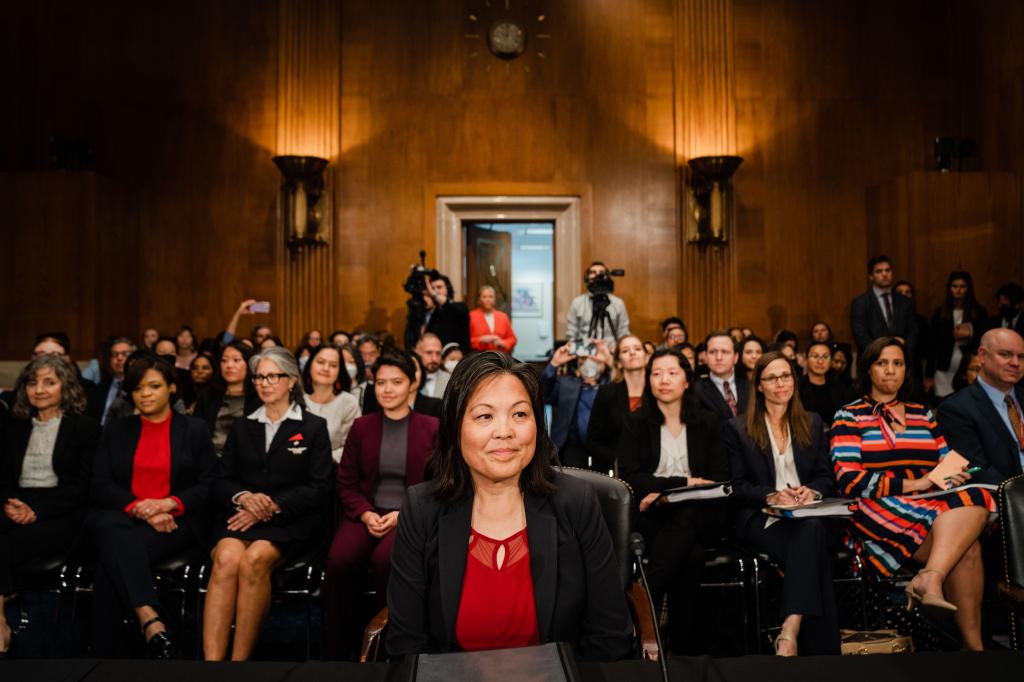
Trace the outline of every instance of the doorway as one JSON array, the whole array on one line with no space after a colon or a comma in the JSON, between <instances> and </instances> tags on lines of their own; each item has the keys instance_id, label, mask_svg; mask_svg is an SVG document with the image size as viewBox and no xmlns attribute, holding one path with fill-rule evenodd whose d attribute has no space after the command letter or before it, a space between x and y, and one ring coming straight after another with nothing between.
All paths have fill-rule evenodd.
<instances>
[{"instance_id":1,"label":"doorway","mask_svg":"<svg viewBox=\"0 0 1024 682\"><path fill-rule=\"evenodd\" d=\"M554 221L496 221L464 220L464 287L466 302L474 308L480 286L489 285L495 289L496 307L510 316L517 343L514 354L516 358L525 361L543 360L547 358L555 339L555 294Z\"/></svg>"}]
</instances>

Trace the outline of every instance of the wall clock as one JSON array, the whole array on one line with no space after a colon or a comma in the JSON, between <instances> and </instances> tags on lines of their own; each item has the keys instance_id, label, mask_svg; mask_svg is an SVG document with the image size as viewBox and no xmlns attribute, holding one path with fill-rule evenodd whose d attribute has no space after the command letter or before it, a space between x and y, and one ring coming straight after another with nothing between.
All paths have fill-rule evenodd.
<instances>
[{"instance_id":1,"label":"wall clock","mask_svg":"<svg viewBox=\"0 0 1024 682\"><path fill-rule=\"evenodd\" d=\"M491 72L493 66L503 63L506 71L511 71L513 61L524 72L530 72L548 58L548 48L551 39L550 18L541 6L547 4L546 0L469 0L469 11L465 14L464 33L469 59L482 60L485 72Z\"/></svg>"},{"instance_id":2,"label":"wall clock","mask_svg":"<svg viewBox=\"0 0 1024 682\"><path fill-rule=\"evenodd\" d=\"M487 41L490 51L499 58L509 60L514 59L522 54L526 50L527 36L526 29L518 20L508 18L504 18L493 21L487 35Z\"/></svg>"}]
</instances>

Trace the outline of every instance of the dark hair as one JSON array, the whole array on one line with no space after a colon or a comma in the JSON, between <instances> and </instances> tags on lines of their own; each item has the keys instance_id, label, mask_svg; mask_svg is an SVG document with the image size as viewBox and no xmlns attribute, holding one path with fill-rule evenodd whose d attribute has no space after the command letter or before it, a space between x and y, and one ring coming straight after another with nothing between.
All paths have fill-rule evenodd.
<instances>
[{"instance_id":1,"label":"dark hair","mask_svg":"<svg viewBox=\"0 0 1024 682\"><path fill-rule=\"evenodd\" d=\"M687 328L682 319L677 316L672 316L665 319L660 323L660 327L663 333L665 333L670 325L674 325L680 327L684 333L687 333Z\"/></svg>"},{"instance_id":2,"label":"dark hair","mask_svg":"<svg viewBox=\"0 0 1024 682\"><path fill-rule=\"evenodd\" d=\"M176 353L178 348L177 343L175 338L167 335L162 335L157 338L153 344L152 349L155 353L156 346L162 342L168 342L174 345Z\"/></svg>"},{"instance_id":3,"label":"dark hair","mask_svg":"<svg viewBox=\"0 0 1024 682\"><path fill-rule=\"evenodd\" d=\"M728 339L733 346L734 352L738 351L738 345L726 329L717 329L710 332L705 338L703 344L705 351L710 340L714 338L724 337Z\"/></svg>"},{"instance_id":4,"label":"dark hair","mask_svg":"<svg viewBox=\"0 0 1024 682\"><path fill-rule=\"evenodd\" d=\"M341 354L343 364L344 362L344 350L349 353L357 367L356 380L357 385L364 383L366 374L366 367L361 355L353 345L350 343L339 347L339 351ZM345 372L347 375L347 368Z\"/></svg>"},{"instance_id":5,"label":"dark hair","mask_svg":"<svg viewBox=\"0 0 1024 682\"><path fill-rule=\"evenodd\" d=\"M830 356L834 345L826 341L811 341L807 347L807 353L809 354L811 349L816 346L823 346L828 349Z\"/></svg>"},{"instance_id":6,"label":"dark hair","mask_svg":"<svg viewBox=\"0 0 1024 682\"><path fill-rule=\"evenodd\" d=\"M792 330L784 329L778 332L775 336L774 343L779 343L788 344L791 340L793 344L794 351L798 349L799 344L797 335Z\"/></svg>"},{"instance_id":7,"label":"dark hair","mask_svg":"<svg viewBox=\"0 0 1024 682\"><path fill-rule=\"evenodd\" d=\"M958 280L964 281L967 291L963 303L963 322L968 323L978 323L983 321L986 316L986 312L976 300L973 279L970 273L966 271L952 271L947 278L946 285L944 303L939 309L938 313L942 319L952 320L955 303L950 290L952 283Z\"/></svg>"},{"instance_id":8,"label":"dark hair","mask_svg":"<svg viewBox=\"0 0 1024 682\"><path fill-rule=\"evenodd\" d=\"M428 277L431 282L441 280L445 282L447 293L447 297L449 301L453 300L455 293L454 288L448 276L441 273L435 269L433 269L428 272Z\"/></svg>"},{"instance_id":9,"label":"dark hair","mask_svg":"<svg viewBox=\"0 0 1024 682\"><path fill-rule=\"evenodd\" d=\"M358 336L354 341L354 345L358 350L358 347L366 343L372 343L379 351L381 348L381 341L374 335L370 333L365 333Z\"/></svg>"},{"instance_id":10,"label":"dark hair","mask_svg":"<svg viewBox=\"0 0 1024 682\"><path fill-rule=\"evenodd\" d=\"M345 368L344 358L342 354L341 349L332 345L322 343L318 346L310 349L310 355L301 373L302 379L302 385L306 393L313 393L313 384L311 374L312 365L316 357L322 352L326 350L335 351L338 355L338 377L333 385L333 391L336 396L343 391L348 391L351 387L351 380Z\"/></svg>"},{"instance_id":11,"label":"dark hair","mask_svg":"<svg viewBox=\"0 0 1024 682\"><path fill-rule=\"evenodd\" d=\"M195 351L197 342L196 336L191 326L184 324L180 326L180 327L178 332L175 337L175 342L177 345L177 337L180 333L187 330L192 337L192 346L191 350Z\"/></svg>"},{"instance_id":12,"label":"dark hair","mask_svg":"<svg viewBox=\"0 0 1024 682\"><path fill-rule=\"evenodd\" d=\"M214 375L211 384L219 392L225 392L227 387L222 375L220 367L224 352L229 348L236 350L241 354L245 364L244 391L246 396L255 393L255 387L251 379L251 373L249 367L249 361L255 352L253 348L244 343L242 339L235 339L221 347L214 361Z\"/></svg>"},{"instance_id":13,"label":"dark hair","mask_svg":"<svg viewBox=\"0 0 1024 682\"><path fill-rule=\"evenodd\" d=\"M657 349L651 356L645 368L644 381L644 391L642 397L640 412L641 417L656 424L664 424L664 416L659 408L651 386L650 378L654 361L667 356L674 357L684 371L687 383L687 387L684 392L681 408L680 419L685 423L687 419L695 410L699 409L699 404L692 389L694 378L694 369L678 347Z\"/></svg>"},{"instance_id":14,"label":"dark hair","mask_svg":"<svg viewBox=\"0 0 1024 682\"><path fill-rule=\"evenodd\" d=\"M871 258L867 261L867 272L869 275L872 274L875 267L877 265L884 262L892 265L892 261L888 256L879 254Z\"/></svg>"},{"instance_id":15,"label":"dark hair","mask_svg":"<svg viewBox=\"0 0 1024 682\"><path fill-rule=\"evenodd\" d=\"M831 326L826 322L822 320L818 320L813 322L810 328L810 332L809 336L813 341L813 331L816 326L821 325L827 329L828 333L828 338L826 343L831 343L833 339L833 332Z\"/></svg>"},{"instance_id":16,"label":"dark hair","mask_svg":"<svg viewBox=\"0 0 1024 682\"><path fill-rule=\"evenodd\" d=\"M65 332L59 331L52 331L50 332L45 332L37 335L33 344L33 348L44 341L49 340L53 341L63 347L65 355L71 355L71 345L69 337Z\"/></svg>"},{"instance_id":17,"label":"dark hair","mask_svg":"<svg viewBox=\"0 0 1024 682\"><path fill-rule=\"evenodd\" d=\"M747 435L758 448L767 451L771 449L770 436L765 421L766 411L766 400L763 392L758 390L764 371L769 364L780 359L786 362L792 375L793 393L787 406L785 417L789 424L793 441L805 447L810 444L811 436L810 424L811 420L802 405L797 382L798 372L795 364L778 351L771 351L762 355L755 364L750 384L750 397L745 418Z\"/></svg>"},{"instance_id":18,"label":"dark hair","mask_svg":"<svg viewBox=\"0 0 1024 682\"><path fill-rule=\"evenodd\" d=\"M162 357L148 350L134 352L132 359L126 362L125 375L123 383L123 390L130 397L138 387L147 371L151 369L157 371L163 378L168 385L177 387L177 379L174 366Z\"/></svg>"},{"instance_id":19,"label":"dark hair","mask_svg":"<svg viewBox=\"0 0 1024 682\"><path fill-rule=\"evenodd\" d=\"M996 292L996 297L1006 297L1009 301L1011 305L1018 305L1024 301L1024 287L1014 282L1008 282L1001 285Z\"/></svg>"},{"instance_id":20,"label":"dark hair","mask_svg":"<svg viewBox=\"0 0 1024 682\"><path fill-rule=\"evenodd\" d=\"M351 341L352 336L349 332L341 329L332 331L327 338L330 343L334 343L333 342L334 337L340 334L345 335Z\"/></svg>"},{"instance_id":21,"label":"dark hair","mask_svg":"<svg viewBox=\"0 0 1024 682\"><path fill-rule=\"evenodd\" d=\"M763 354L767 350L765 342L757 336L752 335L745 338L739 343L738 353L741 357L745 351L745 347L751 343L757 343L761 348Z\"/></svg>"},{"instance_id":22,"label":"dark hair","mask_svg":"<svg viewBox=\"0 0 1024 682\"><path fill-rule=\"evenodd\" d=\"M858 372L856 388L860 395L870 397L873 386L870 374L870 368L879 358L884 349L893 346L899 348L903 356L906 370L904 380L897 393L897 399L901 401L905 400L911 389L910 374L910 369L905 346L897 337L885 336L876 339L870 343L860 355L858 359Z\"/></svg>"},{"instance_id":23,"label":"dark hair","mask_svg":"<svg viewBox=\"0 0 1024 682\"><path fill-rule=\"evenodd\" d=\"M905 286L909 288L911 292L911 298L916 291L914 285L910 281L905 279L897 280L892 286L894 292L897 287Z\"/></svg>"},{"instance_id":24,"label":"dark hair","mask_svg":"<svg viewBox=\"0 0 1024 682\"><path fill-rule=\"evenodd\" d=\"M593 266L598 265L607 269L607 267L603 261L594 260L589 264L585 270L585 275Z\"/></svg>"},{"instance_id":25,"label":"dark hair","mask_svg":"<svg viewBox=\"0 0 1024 682\"><path fill-rule=\"evenodd\" d=\"M81 414L85 411L87 400L75 367L65 361L57 354L47 353L34 358L25 366L19 374L13 387L14 397L12 412L15 417L26 419L37 414L36 408L28 401L27 386L41 369L50 368L61 383L61 395L60 408L63 414Z\"/></svg>"},{"instance_id":26,"label":"dark hair","mask_svg":"<svg viewBox=\"0 0 1024 682\"><path fill-rule=\"evenodd\" d=\"M404 352L389 352L380 355L374 363L371 369L372 374L375 380L378 372L383 366L392 366L401 370L409 379L410 383L415 383L415 368L410 360Z\"/></svg>"},{"instance_id":27,"label":"dark hair","mask_svg":"<svg viewBox=\"0 0 1024 682\"><path fill-rule=\"evenodd\" d=\"M852 381L852 374L853 358L852 349L849 344L840 342L835 342L831 344L831 353L833 357L839 352L843 353L846 359L846 367L841 373L837 374L833 373L835 377L839 382L848 387Z\"/></svg>"},{"instance_id":28,"label":"dark hair","mask_svg":"<svg viewBox=\"0 0 1024 682\"><path fill-rule=\"evenodd\" d=\"M277 336L273 335L269 335L259 342L258 347L255 352L259 352L264 350L263 345L268 340L272 341L275 345L269 347L282 347L287 349L282 340Z\"/></svg>"},{"instance_id":29,"label":"dark hair","mask_svg":"<svg viewBox=\"0 0 1024 682\"><path fill-rule=\"evenodd\" d=\"M533 457L520 474L519 485L522 492L548 496L556 490L553 463L557 463L556 448L551 440L544 422L544 403L537 373L530 365L518 362L506 354L493 351L485 351L468 357L456 366L442 400L440 427L432 459L433 477L433 494L437 500L449 503L462 499L471 490L471 475L461 450L461 429L470 398L483 381L500 375L511 375L521 382L529 398L536 426L536 449Z\"/></svg>"},{"instance_id":30,"label":"dark hair","mask_svg":"<svg viewBox=\"0 0 1024 682\"><path fill-rule=\"evenodd\" d=\"M217 369L212 358L208 355L204 353L197 353L190 362L188 370L189 376L189 381L183 384L181 397L185 405L189 406L196 402L200 394L206 392L210 387L214 385L214 379L217 374ZM205 360L211 367L212 372L210 380L204 384L196 384L191 378L191 374L196 364L199 360Z\"/></svg>"},{"instance_id":31,"label":"dark hair","mask_svg":"<svg viewBox=\"0 0 1024 682\"><path fill-rule=\"evenodd\" d=\"M426 377L426 370L419 356L415 351L404 350L399 352L406 357L413 365L414 373L418 369L421 381ZM415 382L414 378L413 382Z\"/></svg>"}]
</instances>

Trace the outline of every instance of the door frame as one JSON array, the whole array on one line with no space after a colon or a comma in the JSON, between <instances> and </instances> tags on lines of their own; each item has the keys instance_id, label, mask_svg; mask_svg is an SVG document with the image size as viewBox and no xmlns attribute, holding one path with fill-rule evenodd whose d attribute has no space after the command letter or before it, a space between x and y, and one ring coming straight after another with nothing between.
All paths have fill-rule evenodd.
<instances>
[{"instance_id":1,"label":"door frame","mask_svg":"<svg viewBox=\"0 0 1024 682\"><path fill-rule=\"evenodd\" d=\"M567 330L566 316L573 298L579 294L582 275L581 234L581 198L577 196L544 196L477 195L473 196L436 196L435 214L436 224L436 260L438 269L449 276L453 282L462 282L464 277L464 237L463 221L485 221L523 222L542 221L554 223L553 247L554 251L554 331L556 338L564 338ZM464 301L473 308L475 292L464 292Z\"/></svg>"}]
</instances>

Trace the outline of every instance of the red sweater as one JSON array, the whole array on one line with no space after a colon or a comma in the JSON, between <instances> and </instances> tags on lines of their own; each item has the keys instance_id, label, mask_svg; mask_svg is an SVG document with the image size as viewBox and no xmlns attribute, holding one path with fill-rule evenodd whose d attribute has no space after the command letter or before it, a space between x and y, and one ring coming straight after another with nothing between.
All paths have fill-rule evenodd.
<instances>
[{"instance_id":1,"label":"red sweater","mask_svg":"<svg viewBox=\"0 0 1024 682\"><path fill-rule=\"evenodd\" d=\"M179 517L184 511L183 504L179 498L170 495L171 485L171 462L170 429L171 419L169 415L163 422L155 423L144 418L140 419L142 426L140 436L133 460L131 490L136 499L125 508L125 513L131 513L132 509L144 499L163 499L169 497L177 502L178 509L171 514Z\"/></svg>"}]
</instances>

